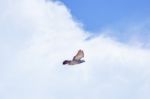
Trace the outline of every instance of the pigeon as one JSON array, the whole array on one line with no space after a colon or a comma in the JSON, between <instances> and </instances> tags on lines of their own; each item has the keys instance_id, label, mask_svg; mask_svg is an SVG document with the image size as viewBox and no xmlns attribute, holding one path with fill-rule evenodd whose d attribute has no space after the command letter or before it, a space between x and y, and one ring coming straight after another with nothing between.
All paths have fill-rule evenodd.
<instances>
[{"instance_id":1,"label":"pigeon","mask_svg":"<svg viewBox=\"0 0 150 99\"><path fill-rule=\"evenodd\" d=\"M85 62L85 60L82 60L80 59L84 57L84 53L83 50L79 50L77 54L74 56L72 60L65 60L63 61L63 65L67 65L66 64L70 65L74 65L79 64Z\"/></svg>"}]
</instances>

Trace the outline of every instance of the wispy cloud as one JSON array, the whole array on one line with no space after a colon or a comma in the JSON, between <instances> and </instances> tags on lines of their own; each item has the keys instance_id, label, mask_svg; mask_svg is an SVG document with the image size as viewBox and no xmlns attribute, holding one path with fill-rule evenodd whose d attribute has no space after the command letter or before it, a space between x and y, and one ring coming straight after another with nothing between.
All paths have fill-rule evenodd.
<instances>
[{"instance_id":1,"label":"wispy cloud","mask_svg":"<svg viewBox=\"0 0 150 99\"><path fill-rule=\"evenodd\" d=\"M146 48L150 48L149 44L150 44L149 38L150 36L149 32L150 30L149 31L150 23L150 19L148 18L142 19L142 17L140 21L136 21L128 19L121 21L115 24L111 24L110 26L103 29L104 33L105 32L104 34L110 36L115 39L119 41L119 42L126 43L130 44L132 46L136 46Z\"/></svg>"},{"instance_id":2,"label":"wispy cloud","mask_svg":"<svg viewBox=\"0 0 150 99\"><path fill-rule=\"evenodd\" d=\"M5 13L6 10L7 13L0 24L0 26L4 27L0 30L1 34L0 35L5 38L4 42L2 46L1 53L9 53L8 57L3 60L8 61L1 64L0 89L0 99L58 99L62 98L69 99L71 98L76 99L85 99L83 98L92 99L101 99L99 98L108 99L143 99L147 99L150 97L149 93L150 89L149 69L150 59L150 52L149 50L121 43L108 36L106 37L103 35L98 36L89 40L84 40L91 34L83 30L79 23L75 22L70 13L68 9L62 3L58 2L51 2L53 1L46 2L43 0L20 0L16 1L13 5L9 5L0 13ZM62 66L62 61L65 59L71 59L78 49L83 49L85 52L85 58L86 62L83 64L71 67L69 66ZM2 58L7 54L3 54ZM8 36L5 35L6 32Z\"/></svg>"}]
</instances>

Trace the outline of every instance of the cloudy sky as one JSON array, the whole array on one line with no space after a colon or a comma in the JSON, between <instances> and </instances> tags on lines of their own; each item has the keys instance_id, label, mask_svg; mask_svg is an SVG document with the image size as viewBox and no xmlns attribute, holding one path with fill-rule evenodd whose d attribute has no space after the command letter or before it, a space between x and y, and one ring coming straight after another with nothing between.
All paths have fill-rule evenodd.
<instances>
[{"instance_id":1,"label":"cloudy sky","mask_svg":"<svg viewBox=\"0 0 150 99\"><path fill-rule=\"evenodd\" d=\"M114 2L108 0L104 1L103 0L83 1L78 0L74 1L60 0L61 1L51 0L1 0L0 3L0 67L0 99L149 99L150 97L150 53L150 39L149 41L150 33L150 14L148 13L150 9L148 5L148 0L132 0L122 1L114 0ZM74 66L63 66L62 61L66 59L71 59L78 50L79 49L83 49L85 53L85 63Z\"/></svg>"}]
</instances>

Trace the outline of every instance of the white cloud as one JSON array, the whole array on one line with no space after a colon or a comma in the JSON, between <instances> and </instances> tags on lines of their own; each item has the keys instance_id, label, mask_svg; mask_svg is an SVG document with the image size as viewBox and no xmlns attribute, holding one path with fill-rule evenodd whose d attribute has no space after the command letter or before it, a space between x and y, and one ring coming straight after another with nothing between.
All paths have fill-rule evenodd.
<instances>
[{"instance_id":1,"label":"white cloud","mask_svg":"<svg viewBox=\"0 0 150 99\"><path fill-rule=\"evenodd\" d=\"M137 48L132 46L123 44L116 41L109 37L99 36L90 40L85 40L89 35L89 33L83 30L79 23L75 22L70 14L68 9L62 4L58 2L46 2L43 0L16 0L16 2L5 7L5 10L0 12L4 14L7 12L4 17L0 19L1 22L0 25L4 27L0 31L7 34L0 34L0 35L6 39L2 40L2 46L1 53L3 53L2 59L6 54L4 53L9 53L8 58L4 58L5 62L1 64L0 89L0 99L59 99L63 98L68 99L72 98L73 99L101 99L99 98L108 99L142 99L146 99L150 98L149 92L150 82L149 76L150 52L148 49ZM83 64L71 67L69 66L62 66L62 61L65 59L70 59L75 54L78 49L83 49L85 52L85 58L86 62ZM8 47L2 47L7 45ZM8 37L5 35L8 34Z\"/></svg>"},{"instance_id":2,"label":"white cloud","mask_svg":"<svg viewBox=\"0 0 150 99\"><path fill-rule=\"evenodd\" d=\"M127 43L131 45L132 46L147 48L150 48L150 39L149 41L150 36L149 31L150 31L149 26L150 28L150 18L143 18L141 17L140 21L135 21L128 19L121 21L116 24L112 24L111 26L107 27L104 29L102 30L105 30L105 35L108 35L112 37L121 42Z\"/></svg>"}]
</instances>

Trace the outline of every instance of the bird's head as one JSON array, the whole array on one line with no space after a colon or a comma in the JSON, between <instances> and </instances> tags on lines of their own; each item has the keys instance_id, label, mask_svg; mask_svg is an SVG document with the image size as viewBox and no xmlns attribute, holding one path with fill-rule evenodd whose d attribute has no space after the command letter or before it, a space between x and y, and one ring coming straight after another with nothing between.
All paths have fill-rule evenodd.
<instances>
[{"instance_id":1,"label":"bird's head","mask_svg":"<svg viewBox=\"0 0 150 99\"><path fill-rule=\"evenodd\" d=\"M69 64L67 63L70 61L66 60L64 62L63 60L63 65Z\"/></svg>"}]
</instances>

